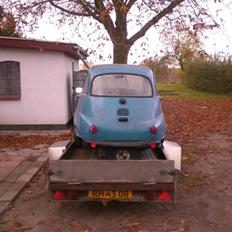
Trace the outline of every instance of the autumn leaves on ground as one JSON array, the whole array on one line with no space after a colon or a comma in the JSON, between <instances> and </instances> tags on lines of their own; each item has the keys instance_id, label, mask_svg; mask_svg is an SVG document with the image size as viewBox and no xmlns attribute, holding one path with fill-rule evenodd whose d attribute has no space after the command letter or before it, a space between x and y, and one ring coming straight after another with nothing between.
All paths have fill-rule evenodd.
<instances>
[{"instance_id":1,"label":"autumn leaves on ground","mask_svg":"<svg viewBox=\"0 0 232 232\"><path fill-rule=\"evenodd\" d=\"M173 207L165 205L147 204L140 204L112 202L106 207L93 202L81 203L58 204L58 202L48 202L45 189L46 183L45 175L41 174L42 170L20 195L9 210L5 213L0 221L0 231L38 231L64 231L109 232L133 232L161 232L165 231L176 232L197 232L201 231L218 232L232 232L231 222L232 216L232 190L231 183L232 179L231 166L232 159L231 155L232 129L232 99L224 99L204 100L162 99L162 104L168 129L167 139L178 142L183 147L182 162L182 170L181 175L178 179L177 204ZM64 134L58 134L45 135L45 133L23 136L18 134L0 135L0 148L26 148L41 144L50 144L56 141L73 138L71 132Z\"/></svg>"},{"instance_id":2,"label":"autumn leaves on ground","mask_svg":"<svg viewBox=\"0 0 232 232\"><path fill-rule=\"evenodd\" d=\"M188 144L192 142L199 136L208 133L218 132L219 133L226 133L232 131L232 99L214 99L210 100L163 100L163 107L168 128L168 139L179 142L181 144Z\"/></svg>"},{"instance_id":3,"label":"autumn leaves on ground","mask_svg":"<svg viewBox=\"0 0 232 232\"><path fill-rule=\"evenodd\" d=\"M162 99L162 106L164 111L165 117L166 122L168 127L167 139L172 141L176 141L182 145L191 143L199 136L208 133L216 132L221 133L231 132L232 128L232 99L223 99L201 100L174 100ZM25 148L32 147L39 144L51 144L56 141L68 139L72 138L73 134L71 132L66 134L36 135L24 135L24 136L17 134L0 135L0 148Z\"/></svg>"}]
</instances>

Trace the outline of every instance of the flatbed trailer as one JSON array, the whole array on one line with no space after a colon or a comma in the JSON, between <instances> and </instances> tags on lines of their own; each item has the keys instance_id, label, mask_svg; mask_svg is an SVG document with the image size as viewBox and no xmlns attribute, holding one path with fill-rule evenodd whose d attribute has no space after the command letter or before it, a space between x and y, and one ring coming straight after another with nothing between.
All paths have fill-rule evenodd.
<instances>
[{"instance_id":1,"label":"flatbed trailer","mask_svg":"<svg viewBox=\"0 0 232 232\"><path fill-rule=\"evenodd\" d=\"M53 144L49 149L48 182L49 201L101 201L105 203L112 200L128 202L157 202L176 203L177 183L177 179L180 169L181 151L178 146L166 148L154 151L150 149L144 150L139 150L133 149L129 150L130 154L130 159L122 160L117 160L115 154L115 149L108 148L105 158L101 159L97 156L94 149L81 147L77 147L73 141L63 141ZM178 152L174 152L175 148L179 148Z\"/></svg>"}]
</instances>

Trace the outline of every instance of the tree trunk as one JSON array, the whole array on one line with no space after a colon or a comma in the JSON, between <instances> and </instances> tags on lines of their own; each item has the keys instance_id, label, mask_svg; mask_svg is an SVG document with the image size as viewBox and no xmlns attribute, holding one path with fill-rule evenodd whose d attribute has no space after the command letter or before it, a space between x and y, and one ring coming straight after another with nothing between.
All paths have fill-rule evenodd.
<instances>
[{"instance_id":1,"label":"tree trunk","mask_svg":"<svg viewBox=\"0 0 232 232\"><path fill-rule=\"evenodd\" d=\"M184 66L183 55L182 54L178 57L177 58L178 62L182 72L184 71Z\"/></svg>"},{"instance_id":2,"label":"tree trunk","mask_svg":"<svg viewBox=\"0 0 232 232\"><path fill-rule=\"evenodd\" d=\"M113 53L113 63L115 64L119 63L120 64L127 64L129 51L130 50L130 46L126 44L114 44Z\"/></svg>"}]
</instances>

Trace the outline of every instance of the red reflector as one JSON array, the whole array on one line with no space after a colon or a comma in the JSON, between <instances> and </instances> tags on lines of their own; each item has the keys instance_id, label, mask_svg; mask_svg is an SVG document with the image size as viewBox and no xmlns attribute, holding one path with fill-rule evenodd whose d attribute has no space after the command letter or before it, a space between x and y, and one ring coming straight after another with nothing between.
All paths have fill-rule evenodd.
<instances>
[{"instance_id":1,"label":"red reflector","mask_svg":"<svg viewBox=\"0 0 232 232\"><path fill-rule=\"evenodd\" d=\"M151 149L155 149L157 146L157 144L153 141L150 143L150 147Z\"/></svg>"},{"instance_id":2,"label":"red reflector","mask_svg":"<svg viewBox=\"0 0 232 232\"><path fill-rule=\"evenodd\" d=\"M97 128L96 125L92 125L90 126L90 130L92 133L96 133L97 132Z\"/></svg>"},{"instance_id":3,"label":"red reflector","mask_svg":"<svg viewBox=\"0 0 232 232\"><path fill-rule=\"evenodd\" d=\"M91 142L90 146L92 147L90 148L96 148L97 146L96 142Z\"/></svg>"},{"instance_id":4,"label":"red reflector","mask_svg":"<svg viewBox=\"0 0 232 232\"><path fill-rule=\"evenodd\" d=\"M172 200L170 194L168 192L164 191L160 194L159 199L161 201L171 201Z\"/></svg>"},{"instance_id":5,"label":"red reflector","mask_svg":"<svg viewBox=\"0 0 232 232\"><path fill-rule=\"evenodd\" d=\"M53 198L57 200L63 199L64 197L64 193L61 191L57 191L53 194Z\"/></svg>"},{"instance_id":6,"label":"red reflector","mask_svg":"<svg viewBox=\"0 0 232 232\"><path fill-rule=\"evenodd\" d=\"M150 132L153 134L155 134L157 132L157 128L153 126L150 128Z\"/></svg>"}]
</instances>

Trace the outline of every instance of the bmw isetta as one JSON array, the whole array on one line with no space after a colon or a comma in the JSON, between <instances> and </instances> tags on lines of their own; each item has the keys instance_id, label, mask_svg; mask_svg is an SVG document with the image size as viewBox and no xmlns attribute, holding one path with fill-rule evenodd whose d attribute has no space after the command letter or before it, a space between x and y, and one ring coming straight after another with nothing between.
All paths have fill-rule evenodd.
<instances>
[{"instance_id":1,"label":"bmw isetta","mask_svg":"<svg viewBox=\"0 0 232 232\"><path fill-rule=\"evenodd\" d=\"M74 115L74 125L76 141L89 144L92 148L108 146L115 147L131 147L150 148L155 149L161 146L165 136L165 127L164 116L161 107L160 98L157 94L155 79L154 75L150 69L144 67L133 65L114 64L110 65L99 65L89 68L83 89L77 87L77 93L79 90L78 103Z\"/></svg>"}]
</instances>

